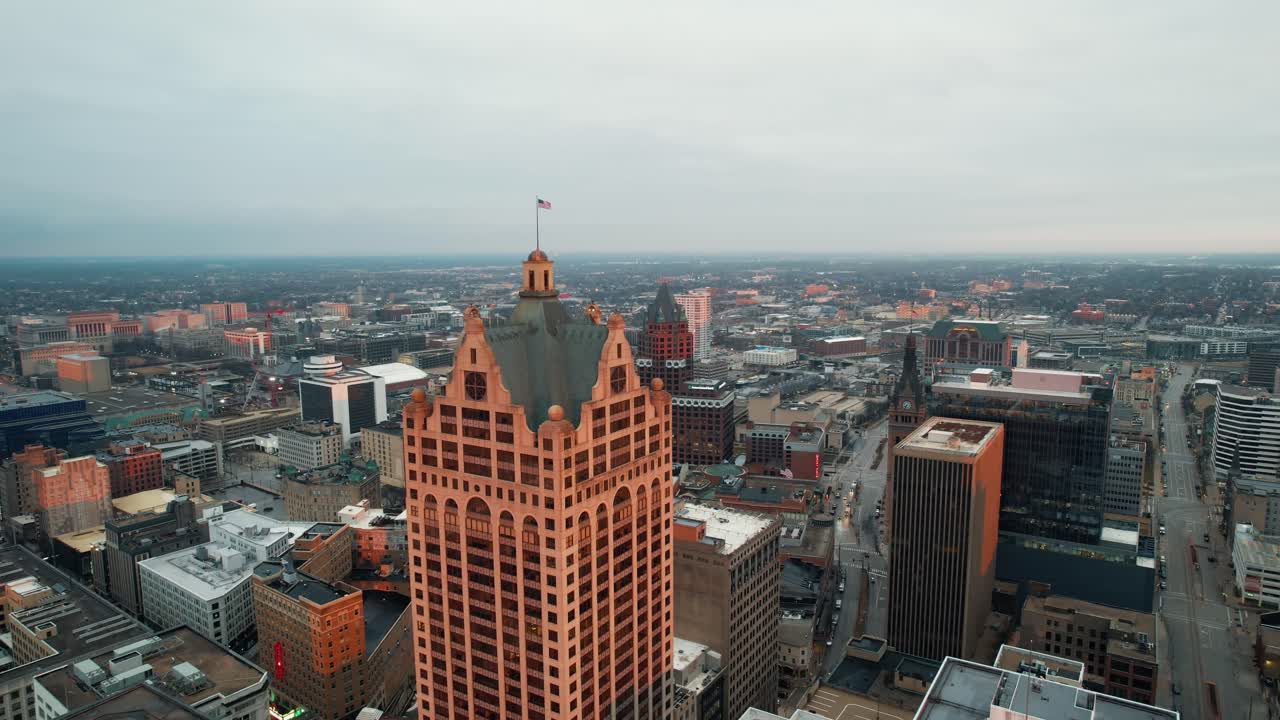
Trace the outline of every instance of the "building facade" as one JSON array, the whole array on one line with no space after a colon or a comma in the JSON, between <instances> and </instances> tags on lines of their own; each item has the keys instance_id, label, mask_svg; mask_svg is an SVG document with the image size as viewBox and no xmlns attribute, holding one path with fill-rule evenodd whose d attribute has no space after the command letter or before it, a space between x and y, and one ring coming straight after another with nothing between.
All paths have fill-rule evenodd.
<instances>
[{"instance_id":1,"label":"building facade","mask_svg":"<svg viewBox=\"0 0 1280 720\"><path fill-rule=\"evenodd\" d=\"M655 378L661 378L669 392L678 395L692 378L692 366L694 359L695 341L683 308L673 298L668 284L662 282L659 286L656 298L647 308L644 329L640 335L636 355L636 364L641 383L647 385Z\"/></svg>"},{"instance_id":2,"label":"building facade","mask_svg":"<svg viewBox=\"0 0 1280 720\"><path fill-rule=\"evenodd\" d=\"M929 398L930 415L1002 423L1005 427L1000 531L1094 545L1100 541L1113 392L1095 375L1060 371L1016 369L1010 385L965 381L934 382ZM1051 388L1041 387L1040 378L1051 378Z\"/></svg>"},{"instance_id":3,"label":"building facade","mask_svg":"<svg viewBox=\"0 0 1280 720\"><path fill-rule=\"evenodd\" d=\"M486 328L476 308L469 308L450 382L433 402L420 390L404 411L407 494L419 711L422 718L512 718L574 720L603 717L665 718L671 713L672 613L671 511L671 400L658 379L647 389L639 383L621 315L604 324L598 307L588 306L585 319L571 319L559 301L552 260L536 249L523 264L521 298L507 324Z\"/></svg>"},{"instance_id":4,"label":"building facade","mask_svg":"<svg viewBox=\"0 0 1280 720\"><path fill-rule=\"evenodd\" d=\"M361 432L361 454L378 465L382 484L404 489L405 485L405 474L402 430L401 421L397 419L384 422L377 425L363 428Z\"/></svg>"},{"instance_id":5,"label":"building facade","mask_svg":"<svg viewBox=\"0 0 1280 720\"><path fill-rule=\"evenodd\" d=\"M271 352L272 348L272 332L268 329L261 329L251 326L240 326L238 327L228 327L223 330L224 353L227 357L245 360L255 360Z\"/></svg>"},{"instance_id":6,"label":"building facade","mask_svg":"<svg viewBox=\"0 0 1280 720\"><path fill-rule=\"evenodd\" d=\"M702 291L676 295L675 300L682 308L688 324L688 328L693 336L693 358L698 361L711 356L711 319L712 315L711 304L711 297L709 293Z\"/></svg>"},{"instance_id":7,"label":"building facade","mask_svg":"<svg viewBox=\"0 0 1280 720\"><path fill-rule=\"evenodd\" d=\"M302 418L304 422L328 421L338 425L342 428L344 440L349 442L365 428L374 426L387 420L385 379L356 371L341 371L334 373L308 377L298 381Z\"/></svg>"},{"instance_id":8,"label":"building facade","mask_svg":"<svg viewBox=\"0 0 1280 720\"><path fill-rule=\"evenodd\" d=\"M726 461L732 454L734 445L736 393L728 382L691 380L685 383L683 391L673 399L673 462L700 465L710 465Z\"/></svg>"},{"instance_id":9,"label":"building facade","mask_svg":"<svg viewBox=\"0 0 1280 720\"><path fill-rule=\"evenodd\" d=\"M216 302L199 305L200 312L206 317L208 327L217 327L242 323L248 319L247 304L242 302Z\"/></svg>"},{"instance_id":10,"label":"building facade","mask_svg":"<svg viewBox=\"0 0 1280 720\"><path fill-rule=\"evenodd\" d=\"M345 462L297 473L286 472L283 495L287 516L295 521L334 522L343 508L366 501L375 506L380 505L379 476L377 469L363 462Z\"/></svg>"},{"instance_id":11,"label":"building facade","mask_svg":"<svg viewBox=\"0 0 1280 720\"><path fill-rule=\"evenodd\" d=\"M59 358L66 356L91 357L97 355L96 345L81 341L63 341L28 347L19 349L19 366L23 376L44 375L51 376L57 374L58 362ZM67 388L66 392L75 392Z\"/></svg>"},{"instance_id":12,"label":"building facade","mask_svg":"<svg viewBox=\"0 0 1280 720\"><path fill-rule=\"evenodd\" d=\"M344 447L342 427L327 421L303 422L298 425L282 429L277 432L279 446L278 455L281 464L293 466L299 470L306 471L318 467L331 465L338 463Z\"/></svg>"},{"instance_id":13,"label":"building facade","mask_svg":"<svg viewBox=\"0 0 1280 720\"><path fill-rule=\"evenodd\" d=\"M1106 479L1104 487L1104 511L1109 514L1138 518L1142 515L1143 481L1145 472L1147 449L1145 443L1113 435L1108 446Z\"/></svg>"},{"instance_id":14,"label":"building facade","mask_svg":"<svg viewBox=\"0 0 1280 720\"><path fill-rule=\"evenodd\" d=\"M679 637L704 645L720 655L724 677L724 718L738 718L750 707L771 710L777 707L779 680L780 561L778 557L781 522L777 517L706 505L687 503L677 510L674 523L675 587L675 626Z\"/></svg>"},{"instance_id":15,"label":"building facade","mask_svg":"<svg viewBox=\"0 0 1280 720\"><path fill-rule=\"evenodd\" d=\"M195 505L188 497L180 496L169 503L163 512L149 512L106 521L104 543L101 551L102 561L95 564L95 572L105 572L106 578L95 577L95 585L107 588L111 597L125 610L140 618L146 618L138 564L143 560L181 550L204 542L207 536L198 521Z\"/></svg>"},{"instance_id":16,"label":"building facade","mask_svg":"<svg viewBox=\"0 0 1280 720\"><path fill-rule=\"evenodd\" d=\"M97 456L98 460L107 466L109 475L111 496L117 498L136 493L165 487L161 450L139 441L132 441L112 443L106 451L100 452Z\"/></svg>"},{"instance_id":17,"label":"building facade","mask_svg":"<svg viewBox=\"0 0 1280 720\"><path fill-rule=\"evenodd\" d=\"M1234 464L1238 463L1241 475L1272 478L1280 474L1280 400L1261 389L1222 384L1217 386L1217 396L1212 456L1215 474L1220 480L1230 475Z\"/></svg>"},{"instance_id":18,"label":"building facade","mask_svg":"<svg viewBox=\"0 0 1280 720\"><path fill-rule=\"evenodd\" d=\"M155 627L190 627L220 645L243 649L252 643L255 625L250 578L257 560L247 553L214 543L206 543L138 562L140 590L148 621Z\"/></svg>"},{"instance_id":19,"label":"building facade","mask_svg":"<svg viewBox=\"0 0 1280 720\"><path fill-rule=\"evenodd\" d=\"M897 445L894 453L893 498L889 556L889 585L888 642L900 652L938 660L948 656L973 657L991 605L997 539L1004 429L996 423L932 417Z\"/></svg>"},{"instance_id":20,"label":"building facade","mask_svg":"<svg viewBox=\"0 0 1280 720\"><path fill-rule=\"evenodd\" d=\"M108 358L94 354L76 353L58 356L56 360L56 370L61 391L76 394L99 393L109 391L112 384L111 366Z\"/></svg>"},{"instance_id":21,"label":"building facade","mask_svg":"<svg viewBox=\"0 0 1280 720\"><path fill-rule=\"evenodd\" d=\"M35 509L40 522L41 531L47 537L78 532L96 526L101 526L112 516L110 478L108 468L94 456L67 459L55 458L57 464L29 469Z\"/></svg>"},{"instance_id":22,"label":"building facade","mask_svg":"<svg viewBox=\"0 0 1280 720\"><path fill-rule=\"evenodd\" d=\"M1115 608L1063 596L1029 596L1025 601L1021 612L1023 644L1029 649L1075 660L1084 665L1084 682L1094 687L1102 686L1107 694L1150 704L1154 702L1159 669L1155 648L1155 619L1153 615Z\"/></svg>"},{"instance_id":23,"label":"building facade","mask_svg":"<svg viewBox=\"0 0 1280 720\"><path fill-rule=\"evenodd\" d=\"M950 363L1006 367L1012 367L1012 344L1010 336L1002 330L998 322L966 319L962 320L939 320L932 327L925 340L925 360L930 366L940 363Z\"/></svg>"}]
</instances>

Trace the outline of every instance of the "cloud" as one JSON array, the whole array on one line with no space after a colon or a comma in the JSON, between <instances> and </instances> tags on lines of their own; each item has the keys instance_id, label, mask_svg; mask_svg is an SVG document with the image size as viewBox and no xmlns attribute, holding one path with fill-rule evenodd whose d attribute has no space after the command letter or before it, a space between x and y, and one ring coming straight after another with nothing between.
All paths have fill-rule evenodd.
<instances>
[{"instance_id":1,"label":"cloud","mask_svg":"<svg viewBox=\"0 0 1280 720\"><path fill-rule=\"evenodd\" d=\"M0 254L453 252L461 248L513 252L526 248L533 195L551 198L558 208L546 216L547 241L556 251L715 252L782 250L849 253L912 250L1241 251L1273 249L1280 220L1280 132L1273 121L1280 109L1280 48L1272 39L1280 5L1244 0L1224 6L1182 0L1124 3L1058 0L978 3L746 2L609 3L148 3L16 4L0 13Z\"/></svg>"}]
</instances>

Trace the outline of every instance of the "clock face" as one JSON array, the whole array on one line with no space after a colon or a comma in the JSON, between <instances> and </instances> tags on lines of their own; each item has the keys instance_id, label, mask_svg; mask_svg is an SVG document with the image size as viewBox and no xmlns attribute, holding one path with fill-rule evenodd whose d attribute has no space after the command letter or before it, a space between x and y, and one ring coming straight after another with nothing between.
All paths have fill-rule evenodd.
<instances>
[{"instance_id":1,"label":"clock face","mask_svg":"<svg viewBox=\"0 0 1280 720\"><path fill-rule=\"evenodd\" d=\"M912 410L913 406L912 402L909 400L904 400L901 404L902 409L908 411Z\"/></svg>"}]
</instances>

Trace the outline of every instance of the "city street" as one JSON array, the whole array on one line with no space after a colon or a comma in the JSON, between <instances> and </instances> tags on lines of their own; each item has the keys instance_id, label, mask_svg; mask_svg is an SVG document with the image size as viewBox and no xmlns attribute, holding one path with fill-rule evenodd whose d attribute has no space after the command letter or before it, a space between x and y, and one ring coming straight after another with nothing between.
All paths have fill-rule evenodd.
<instances>
[{"instance_id":1,"label":"city street","mask_svg":"<svg viewBox=\"0 0 1280 720\"><path fill-rule=\"evenodd\" d=\"M1159 592L1157 607L1164 636L1165 648L1159 652L1164 678L1157 695L1158 704L1178 709L1187 720L1208 719L1205 682L1216 683L1223 718L1248 718L1251 704L1254 717L1266 718L1256 671L1248 654L1252 631L1249 614L1228 606L1224 599L1232 594L1225 567L1231 557L1208 504L1200 501L1196 495L1197 469L1186 439L1186 424L1181 402L1182 390L1193 380L1191 368L1184 366L1171 378L1164 396L1167 406L1164 411L1167 450L1161 454L1167 466L1166 495L1158 500L1158 519L1168 533L1160 537L1158 554L1166 561L1168 591ZM1216 491L1210 491L1209 498L1216 498Z\"/></svg>"},{"instance_id":2,"label":"city street","mask_svg":"<svg viewBox=\"0 0 1280 720\"><path fill-rule=\"evenodd\" d=\"M821 480L820 489L833 486L833 496L840 496L839 510L836 514L834 535L836 563L844 570L846 578L845 591L841 594L842 606L832 645L823 660L821 676L825 677L836 667L844 656L843 649L853 637L860 609L863 569L867 568L868 603L865 633L884 637L886 621L886 565L878 546L879 522L875 517L876 504L883 494L885 483L885 461L876 470L870 469L880 442L886 435L887 423L882 419L865 430L852 459L837 468L834 474ZM861 485L860 495L848 520L844 516L846 497L855 481Z\"/></svg>"}]
</instances>

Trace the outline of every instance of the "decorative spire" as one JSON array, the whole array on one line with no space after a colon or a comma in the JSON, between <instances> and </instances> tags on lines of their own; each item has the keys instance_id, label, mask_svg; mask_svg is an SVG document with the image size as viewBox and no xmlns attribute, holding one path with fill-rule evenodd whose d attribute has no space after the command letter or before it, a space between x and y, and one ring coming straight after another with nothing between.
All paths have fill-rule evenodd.
<instances>
[{"instance_id":1,"label":"decorative spire","mask_svg":"<svg viewBox=\"0 0 1280 720\"><path fill-rule=\"evenodd\" d=\"M523 271L523 286L520 292L521 297L557 297L558 293L555 287L554 278L554 262L550 260L547 254L539 248L535 248L528 256L522 267Z\"/></svg>"}]
</instances>

